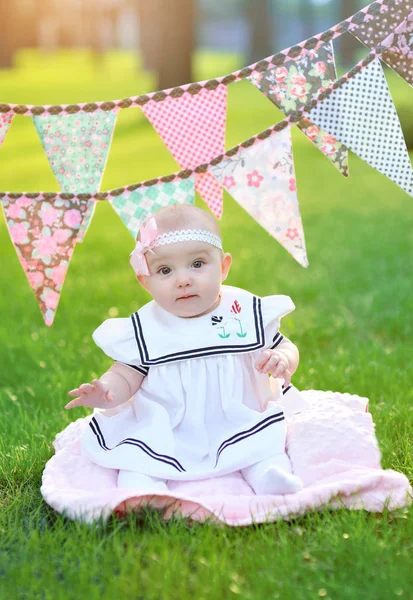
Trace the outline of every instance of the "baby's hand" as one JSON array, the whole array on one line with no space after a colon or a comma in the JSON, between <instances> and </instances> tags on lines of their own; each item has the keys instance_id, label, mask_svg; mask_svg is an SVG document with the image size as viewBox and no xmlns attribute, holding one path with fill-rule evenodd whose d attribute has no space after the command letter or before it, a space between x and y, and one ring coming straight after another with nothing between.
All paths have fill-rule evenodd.
<instances>
[{"instance_id":1,"label":"baby's hand","mask_svg":"<svg viewBox=\"0 0 413 600\"><path fill-rule=\"evenodd\" d=\"M264 350L258 359L255 364L256 369L261 373L270 373L275 378L279 377L283 378L286 386L290 383L291 375L289 371L289 365L284 355L276 350L271 350Z\"/></svg>"},{"instance_id":2,"label":"baby's hand","mask_svg":"<svg viewBox=\"0 0 413 600\"><path fill-rule=\"evenodd\" d=\"M83 384L77 388L68 392L68 396L79 396L72 400L64 408L69 409L79 406L86 406L94 408L111 408L110 402L111 404L113 402L113 398L110 392L106 391L102 383L98 380L94 379L91 384Z\"/></svg>"}]
</instances>

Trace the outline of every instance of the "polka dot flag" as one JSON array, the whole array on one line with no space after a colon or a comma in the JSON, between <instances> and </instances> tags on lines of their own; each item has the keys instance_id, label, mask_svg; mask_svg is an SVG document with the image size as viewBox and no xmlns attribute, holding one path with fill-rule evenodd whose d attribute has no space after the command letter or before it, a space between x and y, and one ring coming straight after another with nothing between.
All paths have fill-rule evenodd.
<instances>
[{"instance_id":1,"label":"polka dot flag","mask_svg":"<svg viewBox=\"0 0 413 600\"><path fill-rule=\"evenodd\" d=\"M374 168L388 177L411 196L413 196L413 172L399 119L379 59L376 59L356 75L350 79L309 112L309 118L334 136Z\"/></svg>"}]
</instances>

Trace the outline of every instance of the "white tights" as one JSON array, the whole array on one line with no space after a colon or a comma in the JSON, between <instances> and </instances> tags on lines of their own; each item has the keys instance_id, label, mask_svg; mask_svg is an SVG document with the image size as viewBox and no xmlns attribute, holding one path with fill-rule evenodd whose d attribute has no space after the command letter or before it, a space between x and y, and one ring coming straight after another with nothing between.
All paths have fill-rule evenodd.
<instances>
[{"instance_id":1,"label":"white tights","mask_svg":"<svg viewBox=\"0 0 413 600\"><path fill-rule=\"evenodd\" d=\"M294 493L300 490L303 486L302 481L297 477L292 474L292 469L290 461L286 452L270 457L241 470L243 477L257 495L265 495L269 494L280 495L284 495Z\"/></svg>"}]
</instances>

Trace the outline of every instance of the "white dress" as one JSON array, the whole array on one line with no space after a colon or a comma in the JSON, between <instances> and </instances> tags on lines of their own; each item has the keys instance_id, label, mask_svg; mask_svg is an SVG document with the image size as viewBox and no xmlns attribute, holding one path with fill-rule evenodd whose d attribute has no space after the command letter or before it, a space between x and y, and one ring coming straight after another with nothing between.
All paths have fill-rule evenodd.
<instances>
[{"instance_id":1,"label":"white dress","mask_svg":"<svg viewBox=\"0 0 413 600\"><path fill-rule=\"evenodd\" d=\"M197 480L237 471L285 451L285 419L283 410L277 403L288 390L282 390L280 382L256 370L254 364L263 349L277 347L284 337L279 331L280 318L295 309L292 299L282 295L260 298L247 291L223 285L220 305L213 311L197 318L181 318L166 312L153 300L128 318L108 319L94 332L93 339L107 355L145 375L140 388L125 409L112 416L96 411L85 430L82 448L92 461L104 467L134 471L165 480Z\"/></svg>"}]
</instances>

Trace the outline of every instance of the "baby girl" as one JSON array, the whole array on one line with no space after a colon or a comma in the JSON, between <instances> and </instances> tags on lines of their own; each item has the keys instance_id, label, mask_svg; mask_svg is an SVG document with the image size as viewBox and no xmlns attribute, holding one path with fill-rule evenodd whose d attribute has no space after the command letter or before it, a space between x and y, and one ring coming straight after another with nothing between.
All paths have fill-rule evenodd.
<instances>
[{"instance_id":1,"label":"baby girl","mask_svg":"<svg viewBox=\"0 0 413 600\"><path fill-rule=\"evenodd\" d=\"M68 393L76 398L65 407L88 406L96 409L83 436L83 450L92 461L104 467L119 470L118 487L138 490L167 491L167 481L205 479L239 471L256 494L287 494L297 492L302 486L300 479L292 474L291 464L285 450L286 436L284 411L276 402L291 390L290 379L298 365L298 351L295 345L279 332L280 318L295 309L291 299L283 295L260 298L245 290L223 285L231 266L231 255L223 252L220 231L213 217L201 209L186 205L174 205L160 210L143 224L131 261L139 282L154 299L129 317L106 320L93 334L93 339L115 362L103 376Z\"/></svg>"}]
</instances>

